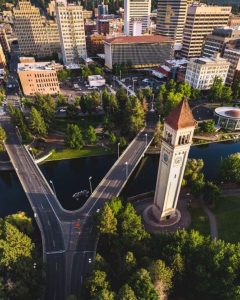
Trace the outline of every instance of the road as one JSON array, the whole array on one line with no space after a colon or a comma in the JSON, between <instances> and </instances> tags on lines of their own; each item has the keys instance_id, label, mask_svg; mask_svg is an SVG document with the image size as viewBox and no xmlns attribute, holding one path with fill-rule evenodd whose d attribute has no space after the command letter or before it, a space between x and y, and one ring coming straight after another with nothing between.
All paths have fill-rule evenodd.
<instances>
[{"instance_id":1,"label":"road","mask_svg":"<svg viewBox=\"0 0 240 300\"><path fill-rule=\"evenodd\" d=\"M40 229L43 243L43 256L46 263L46 278L47 286L45 295L45 299L50 300L61 300L66 299L67 295L73 294L78 295L84 279L91 269L91 264L94 258L97 244L97 239L94 230L94 216L99 208L100 210L105 202L114 196L118 196L127 182L127 181L144 154L153 138L154 132L154 125L144 128L135 138L128 147L122 154L99 184L82 208L73 212L67 211L62 208L57 198L38 167L35 163L27 149L21 144L21 140L19 135L15 129L10 123L8 117L1 117L2 125L4 126L8 136L5 146L15 170L31 205L37 222ZM76 225L80 223L80 227Z\"/></svg>"}]
</instances>

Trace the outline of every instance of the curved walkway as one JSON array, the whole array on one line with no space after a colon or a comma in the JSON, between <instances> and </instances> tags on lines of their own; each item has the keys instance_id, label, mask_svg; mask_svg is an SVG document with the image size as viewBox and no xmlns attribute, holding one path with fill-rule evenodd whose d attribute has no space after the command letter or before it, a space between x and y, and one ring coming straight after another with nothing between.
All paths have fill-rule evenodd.
<instances>
[{"instance_id":1,"label":"curved walkway","mask_svg":"<svg viewBox=\"0 0 240 300\"><path fill-rule=\"evenodd\" d=\"M201 206L203 210L208 217L210 226L210 233L212 238L216 240L218 237L218 233L216 217L215 216L212 212L207 206L204 202L203 199L199 202L201 202Z\"/></svg>"}]
</instances>

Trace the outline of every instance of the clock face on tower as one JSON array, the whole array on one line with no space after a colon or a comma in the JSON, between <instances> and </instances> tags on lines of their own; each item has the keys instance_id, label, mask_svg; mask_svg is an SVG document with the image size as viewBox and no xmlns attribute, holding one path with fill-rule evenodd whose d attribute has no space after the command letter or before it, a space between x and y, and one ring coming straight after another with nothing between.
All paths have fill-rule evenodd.
<instances>
[{"instance_id":1,"label":"clock face on tower","mask_svg":"<svg viewBox=\"0 0 240 300\"><path fill-rule=\"evenodd\" d=\"M175 164L180 164L182 161L182 157L180 156L176 156L175 160Z\"/></svg>"},{"instance_id":2,"label":"clock face on tower","mask_svg":"<svg viewBox=\"0 0 240 300\"><path fill-rule=\"evenodd\" d=\"M168 154L166 153L164 153L163 158L164 162L167 163L169 159Z\"/></svg>"}]
</instances>

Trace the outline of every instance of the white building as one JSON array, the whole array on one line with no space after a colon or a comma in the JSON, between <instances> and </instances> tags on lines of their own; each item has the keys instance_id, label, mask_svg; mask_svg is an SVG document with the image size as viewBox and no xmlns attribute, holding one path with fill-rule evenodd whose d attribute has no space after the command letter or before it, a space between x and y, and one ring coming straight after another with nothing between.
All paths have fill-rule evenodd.
<instances>
[{"instance_id":1,"label":"white building","mask_svg":"<svg viewBox=\"0 0 240 300\"><path fill-rule=\"evenodd\" d=\"M124 0L124 33L127 35L133 35L133 26L134 22L141 22L142 24L142 33L147 32L150 25L151 2L151 1L152 0Z\"/></svg>"},{"instance_id":2,"label":"white building","mask_svg":"<svg viewBox=\"0 0 240 300\"><path fill-rule=\"evenodd\" d=\"M210 89L214 81L215 77L221 78L224 84L225 83L227 76L230 63L224 58L220 58L218 53L215 57L209 58L192 58L188 64L186 72L185 81L194 88L202 90L206 90Z\"/></svg>"},{"instance_id":3,"label":"white building","mask_svg":"<svg viewBox=\"0 0 240 300\"><path fill-rule=\"evenodd\" d=\"M82 6L69 4L67 5L63 3L58 3L56 7L56 16L60 38L62 54L64 64L66 65L74 63L79 63L81 59L87 58L85 37L84 26L83 13Z\"/></svg>"},{"instance_id":4,"label":"white building","mask_svg":"<svg viewBox=\"0 0 240 300\"><path fill-rule=\"evenodd\" d=\"M106 80L100 75L90 75L92 76L88 76L88 80L90 87L97 87L104 86L106 84Z\"/></svg>"}]
</instances>

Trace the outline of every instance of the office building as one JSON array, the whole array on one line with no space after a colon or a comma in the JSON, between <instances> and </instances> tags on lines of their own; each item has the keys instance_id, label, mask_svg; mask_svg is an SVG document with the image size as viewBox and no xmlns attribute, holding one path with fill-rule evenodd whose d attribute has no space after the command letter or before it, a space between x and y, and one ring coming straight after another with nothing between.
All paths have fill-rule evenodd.
<instances>
[{"instance_id":1,"label":"office building","mask_svg":"<svg viewBox=\"0 0 240 300\"><path fill-rule=\"evenodd\" d=\"M51 48L51 44L49 44L49 40L54 39L56 42L56 30L54 31L54 37L50 38L53 26L56 29L56 23L55 25L51 24L51 29L46 32L46 28L48 28L47 22L45 18L41 16L39 8L33 6L29 0L23 0L18 2L18 6L13 10L14 14L14 25L19 45L20 53L24 55L32 55L40 57L52 56L55 52L56 47ZM58 39L59 42L59 36Z\"/></svg>"},{"instance_id":2,"label":"office building","mask_svg":"<svg viewBox=\"0 0 240 300\"><path fill-rule=\"evenodd\" d=\"M11 50L10 47L6 32L6 30L4 26L1 26L0 29L0 42L2 47L5 54L5 55L9 54Z\"/></svg>"},{"instance_id":3,"label":"office building","mask_svg":"<svg viewBox=\"0 0 240 300\"><path fill-rule=\"evenodd\" d=\"M222 57L226 44L230 41L234 41L232 40L240 39L240 26L238 27L231 28L227 26L225 27L219 28L215 28L212 33L206 36L203 49L203 56L208 57L210 57L219 52Z\"/></svg>"},{"instance_id":4,"label":"office building","mask_svg":"<svg viewBox=\"0 0 240 300\"><path fill-rule=\"evenodd\" d=\"M89 57L92 57L97 55L98 54L104 54L104 41L106 40L106 36L102 35L100 35L96 33L97 34L93 34L86 37L86 41L87 53Z\"/></svg>"},{"instance_id":5,"label":"office building","mask_svg":"<svg viewBox=\"0 0 240 300\"><path fill-rule=\"evenodd\" d=\"M148 32L148 31L150 24L151 3L151 0L124 0L124 31L125 35L133 35L133 25L135 21L141 22L142 24L142 33Z\"/></svg>"},{"instance_id":6,"label":"office building","mask_svg":"<svg viewBox=\"0 0 240 300\"><path fill-rule=\"evenodd\" d=\"M206 90L210 89L214 81L215 77L221 78L223 83L225 83L227 76L230 63L226 59L222 58L218 54L211 58L192 58L188 64L186 72L185 81L191 86L198 89L202 90Z\"/></svg>"},{"instance_id":7,"label":"office building","mask_svg":"<svg viewBox=\"0 0 240 300\"><path fill-rule=\"evenodd\" d=\"M136 68L152 67L164 62L167 59L171 59L173 55L173 47L174 41L168 37L157 35L144 35L140 36L124 36L113 38L107 39L104 44L105 48L105 65L110 69L112 69L114 65L120 64L124 64L131 65L131 67Z\"/></svg>"},{"instance_id":8,"label":"office building","mask_svg":"<svg viewBox=\"0 0 240 300\"><path fill-rule=\"evenodd\" d=\"M4 52L2 47L0 43L0 65L6 66L6 60Z\"/></svg>"},{"instance_id":9,"label":"office building","mask_svg":"<svg viewBox=\"0 0 240 300\"><path fill-rule=\"evenodd\" d=\"M185 23L187 11L187 4L188 6L187 0L158 0L157 14L156 29L156 33L161 35L168 36L175 40L175 43L181 47L183 36L183 31Z\"/></svg>"},{"instance_id":10,"label":"office building","mask_svg":"<svg viewBox=\"0 0 240 300\"><path fill-rule=\"evenodd\" d=\"M21 84L24 95L29 96L35 95L37 93L45 95L50 94L54 95L59 93L59 84L56 71L56 66L54 62L24 62L18 64L18 74Z\"/></svg>"},{"instance_id":11,"label":"office building","mask_svg":"<svg viewBox=\"0 0 240 300\"><path fill-rule=\"evenodd\" d=\"M240 15L231 15L229 19L228 24L230 27L239 26L240 26Z\"/></svg>"},{"instance_id":12,"label":"office building","mask_svg":"<svg viewBox=\"0 0 240 300\"><path fill-rule=\"evenodd\" d=\"M205 36L211 33L214 28L226 26L228 23L229 16L231 11L231 7L223 6L207 6L202 4L200 5L192 5L188 7L185 27L184 28L183 39L182 56L188 58L193 57L197 57L201 56L202 50L203 45Z\"/></svg>"},{"instance_id":13,"label":"office building","mask_svg":"<svg viewBox=\"0 0 240 300\"><path fill-rule=\"evenodd\" d=\"M239 73L240 69L240 39L235 41L227 43L225 50L224 51L223 57L230 63L230 65L227 76L227 81L226 79L227 84L232 84L237 75L236 73Z\"/></svg>"},{"instance_id":14,"label":"office building","mask_svg":"<svg viewBox=\"0 0 240 300\"><path fill-rule=\"evenodd\" d=\"M67 65L78 63L87 56L86 51L86 45L84 27L82 6L78 5L73 5L71 4L65 5L62 3L58 3L56 7L56 16L60 38L62 52L62 56L64 64Z\"/></svg>"}]
</instances>

